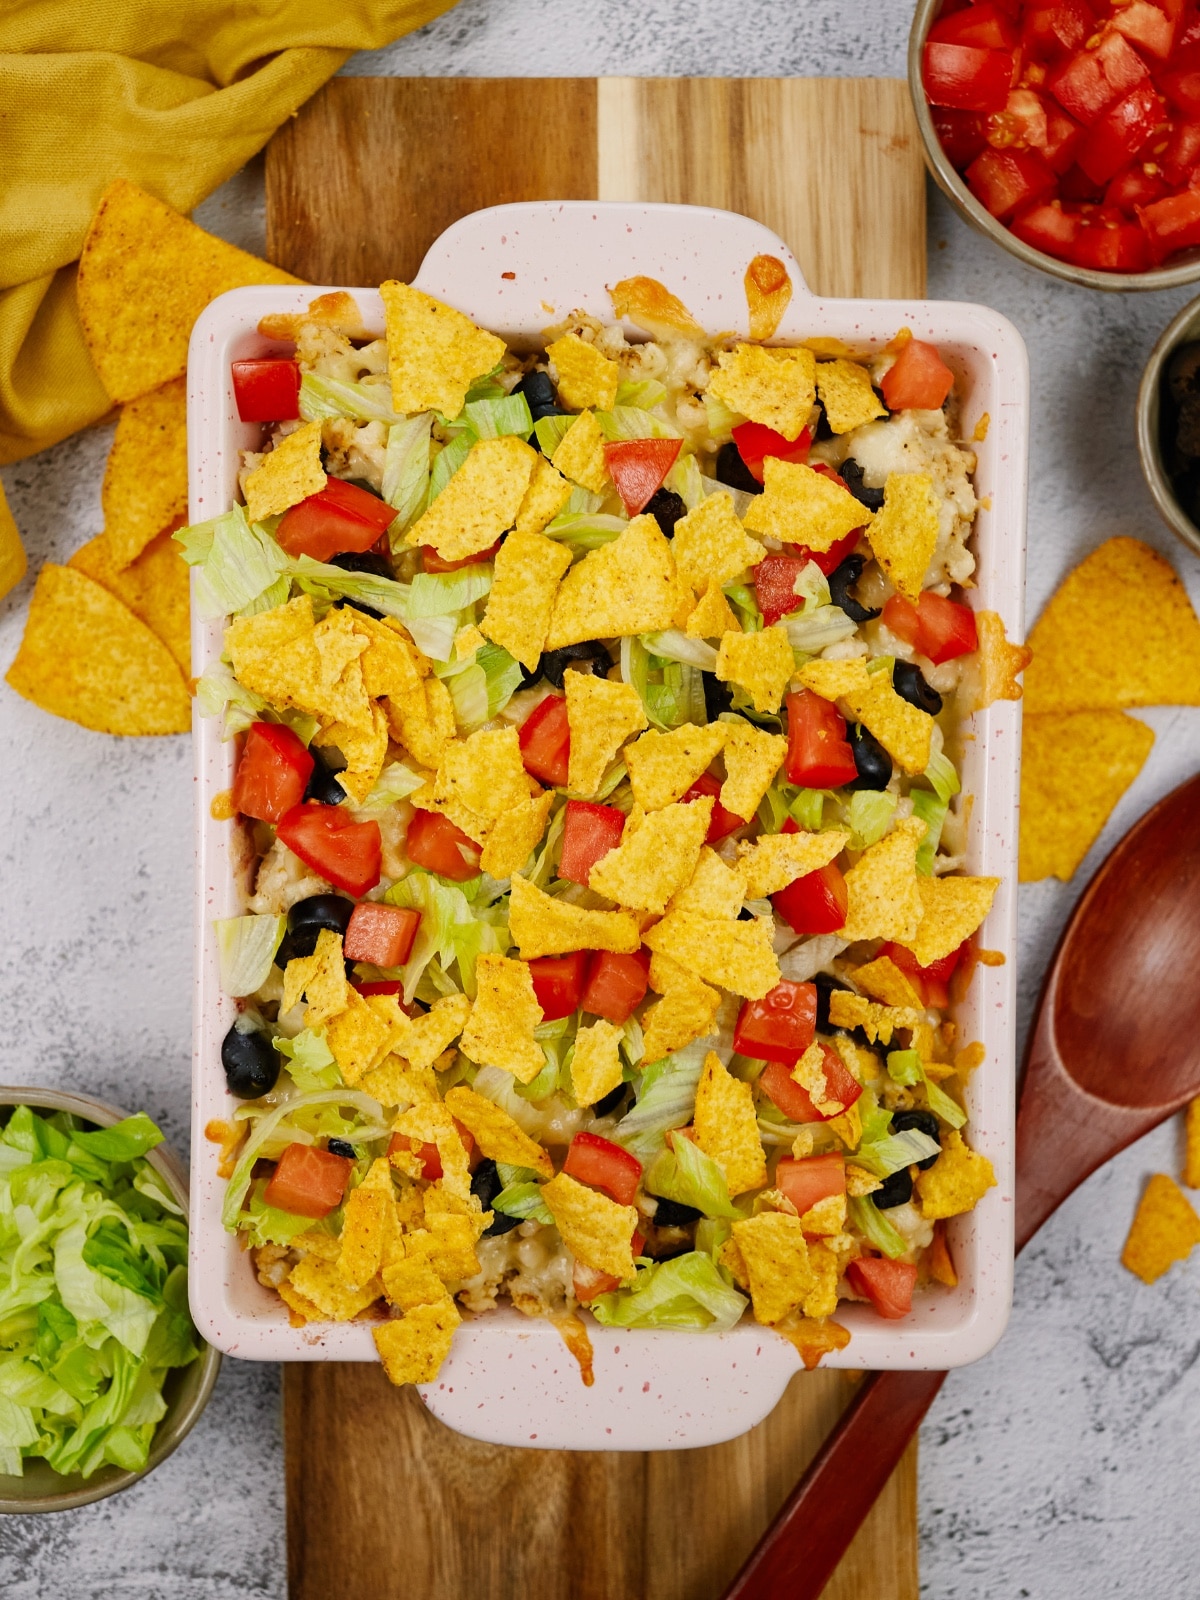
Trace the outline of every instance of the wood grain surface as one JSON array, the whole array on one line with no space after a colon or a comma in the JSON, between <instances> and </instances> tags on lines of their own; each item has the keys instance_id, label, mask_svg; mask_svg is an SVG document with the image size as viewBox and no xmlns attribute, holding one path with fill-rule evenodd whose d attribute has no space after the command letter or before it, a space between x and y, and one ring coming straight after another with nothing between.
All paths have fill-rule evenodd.
<instances>
[{"instance_id":1,"label":"wood grain surface","mask_svg":"<svg viewBox=\"0 0 1200 1600\"><path fill-rule=\"evenodd\" d=\"M587 80L369 79L333 79L271 142L266 163L268 256L316 284L371 284L414 275L429 245L454 219L482 206L523 199L602 198L709 204L746 213L774 228L792 248L817 294L918 297L924 289L924 183L906 87L893 80ZM738 1440L707 1449L646 1454L546 1452L489 1446L453 1434L425 1410L414 1390L395 1391L375 1366L313 1362L284 1368L290 1600L675 1600L717 1600L853 1393L854 1376L830 1371L797 1374L772 1416ZM825 1591L826 1600L917 1600L916 1449L914 1442Z\"/></svg>"}]
</instances>

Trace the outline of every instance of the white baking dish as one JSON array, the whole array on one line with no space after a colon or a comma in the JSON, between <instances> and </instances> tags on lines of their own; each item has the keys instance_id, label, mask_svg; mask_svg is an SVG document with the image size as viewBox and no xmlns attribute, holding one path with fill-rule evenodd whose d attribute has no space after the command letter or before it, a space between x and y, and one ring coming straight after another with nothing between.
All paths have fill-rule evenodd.
<instances>
[{"instance_id":1,"label":"white baking dish","mask_svg":"<svg viewBox=\"0 0 1200 1600\"><path fill-rule=\"evenodd\" d=\"M991 310L960 303L818 300L806 290L799 267L781 239L748 218L701 208L572 202L507 205L468 216L445 232L425 258L415 283L518 345L536 344L544 327L579 307L611 319L606 285L640 272L664 281L710 332L748 328L742 277L752 256L765 251L784 260L797 291L776 337L782 342L832 335L865 350L884 344L902 325L936 344L959 375L968 429L986 411L991 425L978 447L977 606L1000 612L1011 638L1022 634L1028 383L1025 347L1013 326ZM743 1432L771 1410L799 1362L786 1341L749 1321L724 1336L593 1328L596 1382L587 1389L554 1327L509 1310L463 1322L438 1380L423 1392L431 1411L457 1430L491 1442L552 1448L671 1448L712 1444ZM837 1314L853 1337L827 1364L858 1368L946 1368L974 1361L991 1349L1007 1323L1012 1283L1016 846L1020 705L1003 701L974 717L962 777L974 799L967 870L1003 879L982 938L1008 958L1004 967L980 967L959 1018L963 1040L981 1039L988 1055L967 1086L970 1137L994 1164L999 1185L949 1230L960 1285L918 1296L912 1313L900 1323L882 1321L866 1307L846 1305ZM234 824L212 820L212 801L233 782L234 744L221 742L219 725L196 717L197 951L193 1077L191 1287L192 1312L203 1335L226 1353L256 1360L375 1360L368 1323L290 1327L285 1306L257 1282L249 1258L220 1223L223 1183L204 1125L231 1112L219 1060L220 1041L235 1017L235 1003L221 993L212 920L242 912L247 861ZM301 310L318 290L262 287L233 291L216 300L197 322L190 346L188 420L191 520L224 513L234 499L239 450L255 443L260 430L237 420L229 361L269 351L255 327L265 312ZM222 651L221 625L193 620L193 657L197 674ZM375 290L354 291L368 327L383 329L382 307Z\"/></svg>"}]
</instances>

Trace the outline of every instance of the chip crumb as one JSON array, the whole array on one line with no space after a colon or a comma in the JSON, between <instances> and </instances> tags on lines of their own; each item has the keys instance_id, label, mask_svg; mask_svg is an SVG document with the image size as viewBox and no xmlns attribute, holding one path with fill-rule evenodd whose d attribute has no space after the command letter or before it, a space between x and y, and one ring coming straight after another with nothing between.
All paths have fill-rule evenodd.
<instances>
[{"instance_id":1,"label":"chip crumb","mask_svg":"<svg viewBox=\"0 0 1200 1600\"><path fill-rule=\"evenodd\" d=\"M651 334L654 338L666 341L677 340L680 336L703 337L704 331L681 301L659 281L643 274L619 281L610 287L609 293L615 315L621 319L627 319Z\"/></svg>"},{"instance_id":2,"label":"chip crumb","mask_svg":"<svg viewBox=\"0 0 1200 1600\"><path fill-rule=\"evenodd\" d=\"M1185 1259L1200 1240L1200 1218L1177 1184L1167 1175L1154 1174L1149 1180L1140 1200L1121 1255L1122 1264L1148 1284L1158 1280L1175 1262Z\"/></svg>"},{"instance_id":3,"label":"chip crumb","mask_svg":"<svg viewBox=\"0 0 1200 1600\"><path fill-rule=\"evenodd\" d=\"M885 1046L891 1043L894 1031L901 1028L910 1029L918 1027L924 1019L924 1009L919 1007L897 1007L879 1003L862 996L836 989L830 995L830 1020L835 1027L862 1028L872 1044L878 1041Z\"/></svg>"}]
</instances>

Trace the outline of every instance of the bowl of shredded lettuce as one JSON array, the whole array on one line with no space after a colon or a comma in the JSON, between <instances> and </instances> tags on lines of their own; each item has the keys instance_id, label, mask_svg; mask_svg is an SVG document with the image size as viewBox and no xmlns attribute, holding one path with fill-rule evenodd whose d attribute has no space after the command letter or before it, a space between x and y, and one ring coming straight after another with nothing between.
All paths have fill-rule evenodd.
<instances>
[{"instance_id":1,"label":"bowl of shredded lettuce","mask_svg":"<svg viewBox=\"0 0 1200 1600\"><path fill-rule=\"evenodd\" d=\"M188 1195L185 1174L147 1114L126 1115L101 1101L75 1094L18 1087L0 1090L0 1512L54 1511L77 1507L118 1492L158 1465L185 1437L206 1405L219 1369L220 1354L200 1339L192 1323L187 1299Z\"/></svg>"}]
</instances>

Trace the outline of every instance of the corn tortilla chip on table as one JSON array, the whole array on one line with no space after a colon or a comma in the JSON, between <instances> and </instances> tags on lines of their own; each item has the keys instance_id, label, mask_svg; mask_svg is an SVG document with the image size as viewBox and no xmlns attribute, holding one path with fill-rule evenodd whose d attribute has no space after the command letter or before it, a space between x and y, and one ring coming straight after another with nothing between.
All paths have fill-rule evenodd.
<instances>
[{"instance_id":1,"label":"corn tortilla chip on table","mask_svg":"<svg viewBox=\"0 0 1200 1600\"><path fill-rule=\"evenodd\" d=\"M67 568L46 567L38 580L21 649L7 676L12 688L43 709L98 731L131 735L182 733L190 727L189 571L170 535L185 522L187 506L186 370L188 342L193 324L208 302L230 288L259 283L296 284L294 277L208 234L124 178L106 189L85 240L77 280L79 310L87 345L105 388L121 408L102 486L105 529L71 557ZM17 530L0 493L0 596L20 581L26 566Z\"/></svg>"}]
</instances>

